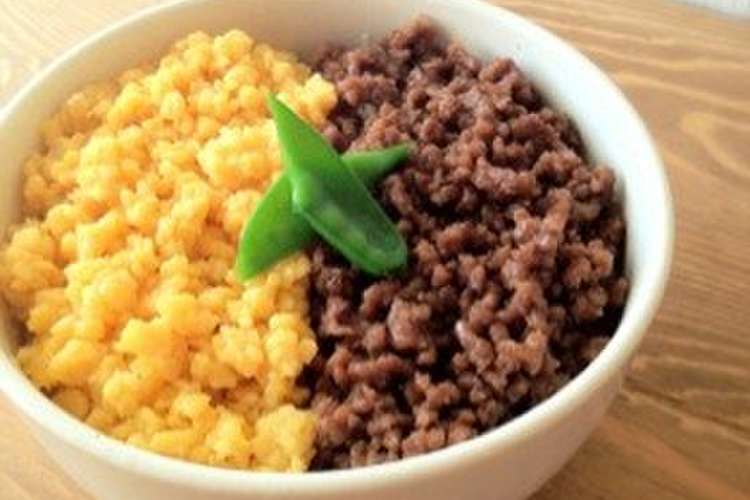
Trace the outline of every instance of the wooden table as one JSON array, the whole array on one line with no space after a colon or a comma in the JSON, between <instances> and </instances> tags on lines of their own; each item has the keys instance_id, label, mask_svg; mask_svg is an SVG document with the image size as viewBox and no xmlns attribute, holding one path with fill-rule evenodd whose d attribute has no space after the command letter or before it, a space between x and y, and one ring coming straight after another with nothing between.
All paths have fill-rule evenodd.
<instances>
[{"instance_id":1,"label":"wooden table","mask_svg":"<svg viewBox=\"0 0 750 500\"><path fill-rule=\"evenodd\" d=\"M613 76L649 123L668 167L677 210L678 234L673 274L664 303L635 361L624 390L597 431L564 470L535 496L535 500L562 499L750 499L750 21L738 21L665 0L494 0L536 20L573 43ZM0 103L49 60L89 34L156 0L0 0ZM0 399L0 497L4 500L31 499L88 499L46 456L6 401Z\"/></svg>"}]
</instances>

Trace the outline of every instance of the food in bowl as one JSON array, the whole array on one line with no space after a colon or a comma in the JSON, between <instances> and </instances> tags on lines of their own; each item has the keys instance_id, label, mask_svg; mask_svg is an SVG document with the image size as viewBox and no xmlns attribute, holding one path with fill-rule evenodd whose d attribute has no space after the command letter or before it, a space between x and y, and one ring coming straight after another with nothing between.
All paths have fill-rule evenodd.
<instances>
[{"instance_id":1,"label":"food in bowl","mask_svg":"<svg viewBox=\"0 0 750 500\"><path fill-rule=\"evenodd\" d=\"M329 48L314 65L324 77L336 85L339 98L323 129L338 149L369 149L411 139L418 145L412 160L382 181L376 193L408 241L410 257L408 271L393 278L371 279L351 267L323 242L312 249L311 324L318 338L319 351L304 377L313 394L313 407L319 415L315 468L361 466L427 452L473 437L520 414L554 393L592 360L614 332L626 297L627 283L622 270L624 227L622 212L614 196L614 175L608 168L588 166L582 141L569 119L551 109L512 61L498 58L484 65L456 43L446 45L435 26L423 19L398 30L379 43L356 49Z\"/></svg>"},{"instance_id":2,"label":"food in bowl","mask_svg":"<svg viewBox=\"0 0 750 500\"><path fill-rule=\"evenodd\" d=\"M587 365L615 331L628 286L622 272L624 225L610 170L587 165L583 144L571 122L549 108L511 60L497 60L484 65L455 44L448 45L431 23L420 19L368 48L326 50L311 70L286 53L255 43L238 30L216 38L196 34L177 44L158 66L128 71L117 82L97 85L74 96L44 130L46 150L28 160L24 194L27 221L14 231L2 255L3 292L15 316L25 323L29 338L18 354L20 365L35 384L71 413L116 438L168 455L221 466L288 471L354 467L412 456L471 438L510 419L551 395ZM384 278L363 273L323 240L243 283L231 268L243 225L282 170L278 142L264 98L267 92L275 93L302 117L322 131L339 151L380 148L408 141L414 142L411 158L380 182L373 191L408 245L408 267Z\"/></svg>"},{"instance_id":3,"label":"food in bowl","mask_svg":"<svg viewBox=\"0 0 750 500\"><path fill-rule=\"evenodd\" d=\"M114 81L93 85L72 96L43 128L44 148L28 160L23 190L26 221L14 231L2 254L3 293L15 317L24 323L28 334L17 360L33 382L61 406L90 425L131 444L176 457L220 466L296 471L305 469L312 458L316 421L311 411L300 407L305 393L294 383L303 366L311 360L317 347L307 319L308 258L297 254L251 283L239 283L231 273L238 236L248 215L281 167L273 127L265 107L265 93L280 92L308 121L319 126L336 101L335 88L289 54L258 43L239 30L214 37L198 32L176 43L160 62L127 71Z\"/></svg>"}]
</instances>

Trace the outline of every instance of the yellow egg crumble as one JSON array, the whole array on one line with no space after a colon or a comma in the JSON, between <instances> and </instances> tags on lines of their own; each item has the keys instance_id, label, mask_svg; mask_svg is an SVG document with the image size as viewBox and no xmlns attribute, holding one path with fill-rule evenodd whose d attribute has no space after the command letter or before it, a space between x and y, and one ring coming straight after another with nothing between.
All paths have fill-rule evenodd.
<instances>
[{"instance_id":1,"label":"yellow egg crumble","mask_svg":"<svg viewBox=\"0 0 750 500\"><path fill-rule=\"evenodd\" d=\"M23 195L26 222L14 229L0 256L2 292L14 315L27 326L28 338L18 354L19 363L30 379L61 406L89 424L121 440L160 453L208 464L261 470L298 471L306 469L313 454L315 419L311 412L297 407L304 395L294 381L317 350L307 319L308 259L303 255L293 256L254 280L241 284L233 276L232 267L240 231L256 203L281 169L275 129L264 102L267 92L275 92L308 121L319 126L337 101L333 86L288 54L255 42L239 30L215 37L197 32L176 43L159 63L129 70L114 81L92 85L72 96L42 129L43 149L26 162Z\"/></svg>"}]
</instances>

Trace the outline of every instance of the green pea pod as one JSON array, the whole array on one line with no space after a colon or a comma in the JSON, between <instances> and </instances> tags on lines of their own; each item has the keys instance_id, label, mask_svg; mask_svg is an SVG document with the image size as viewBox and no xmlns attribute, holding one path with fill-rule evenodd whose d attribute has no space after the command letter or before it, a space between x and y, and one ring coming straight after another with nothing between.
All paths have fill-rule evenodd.
<instances>
[{"instance_id":1,"label":"green pea pod","mask_svg":"<svg viewBox=\"0 0 750 500\"><path fill-rule=\"evenodd\" d=\"M246 280L258 274L285 257L308 246L315 237L315 232L303 216L293 211L292 204L292 187L286 175L282 175L268 190L253 213L242 233L235 264L235 272L240 280ZM346 166L351 169L368 188L372 188L380 178L409 157L409 146L404 144L380 150L345 153L341 158Z\"/></svg>"},{"instance_id":2,"label":"green pea pod","mask_svg":"<svg viewBox=\"0 0 750 500\"><path fill-rule=\"evenodd\" d=\"M292 187L286 175L281 175L269 189L256 208L243 230L235 262L235 272L238 278L243 281L255 276L283 258L307 246L315 238L315 233L303 216L292 212Z\"/></svg>"},{"instance_id":3,"label":"green pea pod","mask_svg":"<svg viewBox=\"0 0 750 500\"><path fill-rule=\"evenodd\" d=\"M276 126L282 153L282 161L292 187L292 200L295 211L301 214L318 234L347 258L352 264L366 272L375 275L386 274L404 266L407 259L407 248L403 238L361 181L345 165L337 153L316 130L295 115L293 111L271 94L268 101Z\"/></svg>"},{"instance_id":4,"label":"green pea pod","mask_svg":"<svg viewBox=\"0 0 750 500\"><path fill-rule=\"evenodd\" d=\"M410 153L410 144L401 144L384 149L364 151L355 151L342 154L341 158L346 166L350 168L355 175L363 182L368 189L372 189L378 181L387 173L407 159Z\"/></svg>"}]
</instances>

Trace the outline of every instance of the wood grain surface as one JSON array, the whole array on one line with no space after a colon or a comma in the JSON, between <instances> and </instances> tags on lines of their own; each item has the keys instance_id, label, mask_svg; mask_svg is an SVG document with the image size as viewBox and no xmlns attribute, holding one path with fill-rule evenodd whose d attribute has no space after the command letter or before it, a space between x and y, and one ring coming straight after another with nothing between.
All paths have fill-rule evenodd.
<instances>
[{"instance_id":1,"label":"wood grain surface","mask_svg":"<svg viewBox=\"0 0 750 500\"><path fill-rule=\"evenodd\" d=\"M750 498L750 23L664 0L494 0L533 19L572 42L608 72L624 90L651 127L667 165L676 204L678 233L673 273L663 306L634 362L624 390L600 426L571 462L533 498L537 500L568 499L654 499L737 500ZM123 16L157 1L153 0L0 0L0 105L35 72L68 47ZM89 499L48 459L13 409L0 397L0 499L5 500L30 499Z\"/></svg>"}]
</instances>

